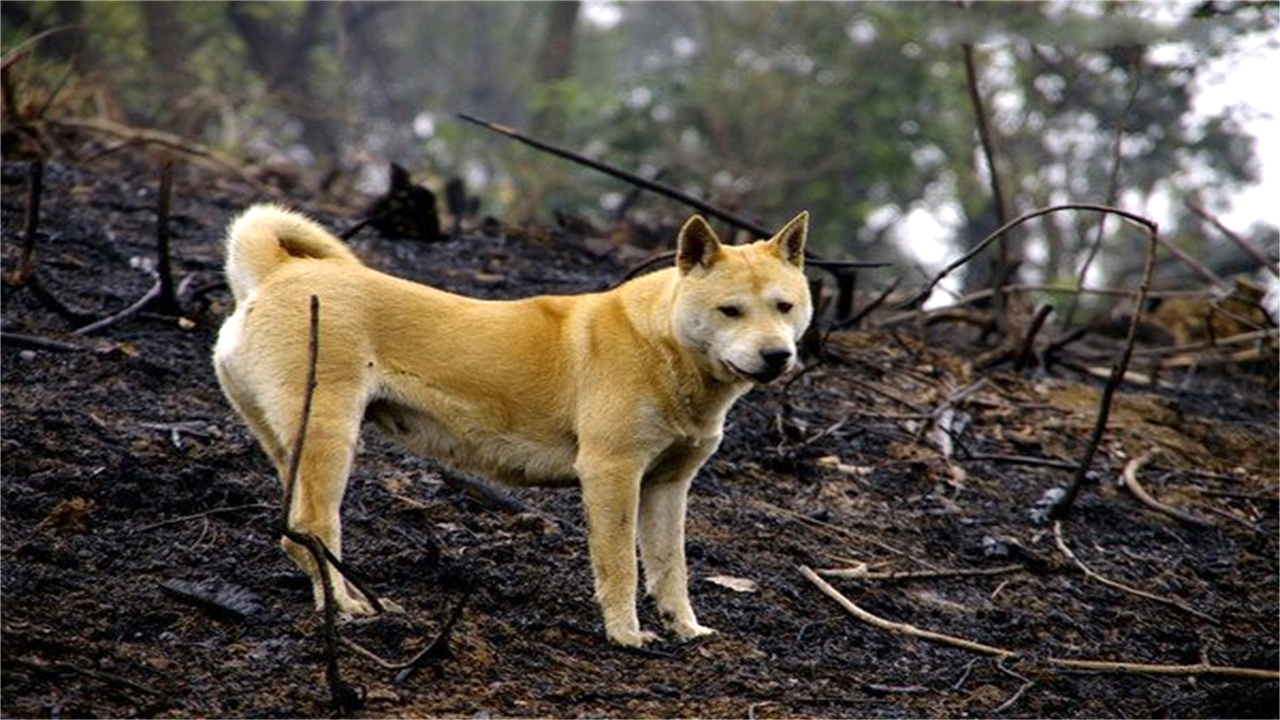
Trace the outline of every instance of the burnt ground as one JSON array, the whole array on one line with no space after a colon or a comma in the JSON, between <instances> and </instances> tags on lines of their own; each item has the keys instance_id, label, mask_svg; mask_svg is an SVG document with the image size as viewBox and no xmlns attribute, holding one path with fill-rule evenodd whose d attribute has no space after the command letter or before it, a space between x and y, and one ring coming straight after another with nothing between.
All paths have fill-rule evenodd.
<instances>
[{"instance_id":1,"label":"burnt ground","mask_svg":"<svg viewBox=\"0 0 1280 720\"><path fill-rule=\"evenodd\" d=\"M1051 658L1278 669L1277 445L1274 364L1255 375L1219 366L1167 373L1168 388L1123 387L1092 476L1062 528L1062 539L1094 572L1178 604L1138 597L1087 577L1058 549L1051 527L1030 518L1037 499L1070 478L1067 470L1002 457L1077 460L1095 420L1100 382L1069 371L972 370L978 342L938 324L923 342L911 326L835 334L824 359L795 381L756 390L733 410L724 446L696 480L688 524L692 592L701 620L722 633L691 645L666 642L640 654L606 645L592 595L577 496L573 491L510 491L524 511L506 510L445 482L436 463L407 455L369 433L345 503L346 557L372 586L405 606L407 614L341 624L339 634L395 661L434 639L460 601L466 601L448 639L451 656L408 674L386 669L344 647L338 655L343 679L363 692L362 716L803 716L1280 717L1275 679L1073 670L1052 665ZM183 291L182 319L148 311L85 338L27 289L4 288L1 709L4 716L320 716L331 714L320 621L302 576L277 548L279 487L266 459L220 395L208 357L229 299L220 282L219 238L230 216L258 196L241 181L180 163L173 182L173 263ZM61 301L94 317L108 316L142 296L154 281L138 264L155 256L157 160L133 150L47 164L37 260L43 285ZM508 229L430 245L359 234L354 246L375 267L455 291L494 297L600 289L627 269L616 257L565 233ZM854 617L802 576L800 566L853 571L826 579L849 599L877 616L1019 652L1005 661L874 627ZM3 163L3 268L14 268L21 238L28 165ZM1126 462L1161 447L1137 475L1153 495L1204 521L1192 524L1142 506L1115 482ZM318 213L337 229L351 220ZM893 573L963 571L915 578Z\"/></svg>"}]
</instances>

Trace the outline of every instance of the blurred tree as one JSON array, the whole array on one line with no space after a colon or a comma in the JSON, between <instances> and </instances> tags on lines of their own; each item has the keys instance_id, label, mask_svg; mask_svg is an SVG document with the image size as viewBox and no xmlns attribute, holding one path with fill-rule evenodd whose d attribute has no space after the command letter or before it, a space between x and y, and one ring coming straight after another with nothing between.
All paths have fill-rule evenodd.
<instances>
[{"instance_id":1,"label":"blurred tree","mask_svg":"<svg viewBox=\"0 0 1280 720\"><path fill-rule=\"evenodd\" d=\"M1115 202L1139 210L1165 196L1176 214L1165 235L1178 238L1179 198L1194 194L1209 210L1220 211L1231 192L1256 178L1251 141L1229 108L1209 118L1197 113L1194 101L1206 67L1252 37L1275 31L1277 3L1204 3L1194 6L1135 3L753 3L484 3L480 2L384 3L97 3L6 0L0 7L4 47L69 22L84 31L52 34L38 45L41 61L73 62L95 97L68 110L112 113L131 122L190 132L258 157L305 146L320 166L385 168L395 159L439 190L445 175L459 175L485 194L489 210L514 214L616 207L628 187L457 123L450 114L462 110L544 135L549 139L665 180L768 222L780 222L802 206L814 212L814 246L827 252L893 259L895 237L906 261L915 262L917 243L960 250L993 230L996 220L959 48L972 44L978 91L987 102L1010 214L1061 201ZM1120 222L1060 214L1017 232L1025 278L1073 283L1094 243L1119 247ZM937 237L910 237L903 219L915 211L929 211L945 223ZM639 211L680 216L685 209L646 196ZM979 259L969 280L976 288L988 284Z\"/></svg>"},{"instance_id":2,"label":"blurred tree","mask_svg":"<svg viewBox=\"0 0 1280 720\"><path fill-rule=\"evenodd\" d=\"M561 97L565 91L564 85L572 76L576 28L580 4L577 0L564 0L546 5L548 16L543 44L537 59L537 82L540 86L534 100L535 109L531 124L534 132L541 135L558 133L563 123L566 101Z\"/></svg>"},{"instance_id":3,"label":"blurred tree","mask_svg":"<svg viewBox=\"0 0 1280 720\"><path fill-rule=\"evenodd\" d=\"M244 45L248 62L265 83L268 96L282 112L294 118L301 125L300 141L309 149L321 168L329 171L340 159L341 128L345 115L330 93L321 90L328 85L341 84L341 80L317 67L315 55L328 49L321 46L332 44L330 2L285 3L233 1L226 4L227 18Z\"/></svg>"}]
</instances>

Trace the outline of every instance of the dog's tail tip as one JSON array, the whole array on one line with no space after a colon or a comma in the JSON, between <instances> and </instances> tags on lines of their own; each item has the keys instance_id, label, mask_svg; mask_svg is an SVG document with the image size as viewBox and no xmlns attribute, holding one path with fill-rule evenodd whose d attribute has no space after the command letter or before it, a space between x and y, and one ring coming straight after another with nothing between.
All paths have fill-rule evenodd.
<instances>
[{"instance_id":1,"label":"dog's tail tip","mask_svg":"<svg viewBox=\"0 0 1280 720\"><path fill-rule=\"evenodd\" d=\"M252 206L239 215L230 225L226 237L226 276L237 302L244 300L274 269L291 258L332 259L359 262L353 252L341 241L305 214L275 203L260 203Z\"/></svg>"}]
</instances>

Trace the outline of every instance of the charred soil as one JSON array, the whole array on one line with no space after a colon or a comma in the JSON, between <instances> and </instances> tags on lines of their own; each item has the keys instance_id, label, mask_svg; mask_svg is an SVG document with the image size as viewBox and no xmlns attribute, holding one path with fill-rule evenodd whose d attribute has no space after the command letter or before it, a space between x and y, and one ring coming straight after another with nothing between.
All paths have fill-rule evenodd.
<instances>
[{"instance_id":1,"label":"charred soil","mask_svg":"<svg viewBox=\"0 0 1280 720\"><path fill-rule=\"evenodd\" d=\"M692 595L701 620L721 633L704 641L627 651L606 645L592 593L578 500L574 491L506 491L515 502L504 506L465 490L429 459L413 457L368 432L344 506L346 558L368 583L405 607L408 613L340 623L338 634L391 661L406 658L435 638L460 604L445 656L408 673L387 669L343 645L337 656L342 678L361 695L360 716L692 716L721 717L1120 716L1273 717L1280 715L1276 680L1187 672L1168 674L1064 669L1051 658L1278 670L1277 436L1274 379L1207 371L1164 388L1124 386L1092 476L1059 533L1031 516L1045 491L1068 482L1070 470L1026 458L1069 463L1079 459L1097 412L1100 382L1079 375L972 368L976 347L903 328L834 333L802 376L753 391L731 413L724 446L695 481L688 532ZM147 311L85 336L28 288L5 287L3 312L2 703L4 716L324 716L334 713L326 680L322 617L312 609L308 585L278 548L280 486L267 461L219 393L208 354L231 300L221 282L220 238L230 216L260 196L242 182L187 165L177 166L170 221L181 315ZM89 160L48 162L35 258L42 287L87 318L107 317L142 297L154 282L158 161L130 149ZM432 244L358 234L352 244L367 263L391 273L466 294L502 297L601 290L628 269L618 256L569 233L497 227ZM1005 660L871 626L851 615L801 574L801 566L845 572L825 575L833 587L874 615L1017 652ZM28 163L3 163L4 269L13 271L22 245ZM1159 449L1136 473L1150 493L1203 522L1188 522L1144 506L1116 482L1131 461ZM1061 551L1059 540L1095 573L1171 602L1134 595L1089 577ZM319 213L335 229L353 221ZM642 623L658 625L648 605Z\"/></svg>"}]
</instances>

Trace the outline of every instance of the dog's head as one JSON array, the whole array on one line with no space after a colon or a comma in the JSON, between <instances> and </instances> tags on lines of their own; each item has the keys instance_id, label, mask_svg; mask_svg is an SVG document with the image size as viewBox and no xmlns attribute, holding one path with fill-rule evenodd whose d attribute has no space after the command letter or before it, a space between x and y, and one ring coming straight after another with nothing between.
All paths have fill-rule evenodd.
<instances>
[{"instance_id":1,"label":"dog's head","mask_svg":"<svg viewBox=\"0 0 1280 720\"><path fill-rule=\"evenodd\" d=\"M726 382L745 381L769 383L796 365L797 343L812 319L812 302L803 269L804 249L808 226L808 212L801 212L773 237L740 247L724 246L704 219L696 214L681 229L678 240L677 267L680 277L673 309L673 329L678 342L703 360L713 378Z\"/></svg>"}]
</instances>

